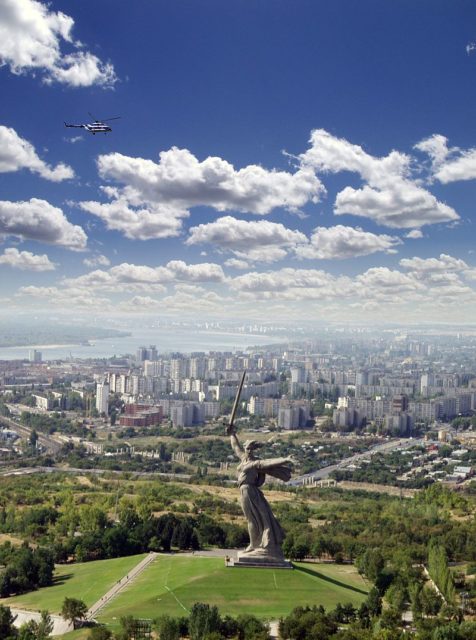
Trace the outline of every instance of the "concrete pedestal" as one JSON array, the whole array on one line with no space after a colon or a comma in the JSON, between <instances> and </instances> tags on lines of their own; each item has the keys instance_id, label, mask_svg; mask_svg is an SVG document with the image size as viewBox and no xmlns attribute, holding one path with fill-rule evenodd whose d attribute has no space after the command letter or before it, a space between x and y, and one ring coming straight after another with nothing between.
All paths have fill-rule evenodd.
<instances>
[{"instance_id":1,"label":"concrete pedestal","mask_svg":"<svg viewBox=\"0 0 476 640\"><path fill-rule=\"evenodd\" d=\"M291 562L282 558L256 554L249 554L242 552L237 554L237 558L229 558L227 561L227 566L232 567L264 568L279 569L293 569L293 566Z\"/></svg>"}]
</instances>

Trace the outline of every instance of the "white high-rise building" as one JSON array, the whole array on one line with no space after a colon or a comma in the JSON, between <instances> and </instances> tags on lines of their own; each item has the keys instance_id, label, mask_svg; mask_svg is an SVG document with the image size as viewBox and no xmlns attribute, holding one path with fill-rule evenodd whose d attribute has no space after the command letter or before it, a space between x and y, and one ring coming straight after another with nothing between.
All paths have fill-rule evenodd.
<instances>
[{"instance_id":1,"label":"white high-rise building","mask_svg":"<svg viewBox=\"0 0 476 640\"><path fill-rule=\"evenodd\" d=\"M109 392L110 388L108 382L102 383L97 383L96 392L96 407L97 411L101 414L108 414L109 396Z\"/></svg>"},{"instance_id":2,"label":"white high-rise building","mask_svg":"<svg viewBox=\"0 0 476 640\"><path fill-rule=\"evenodd\" d=\"M29 361L34 363L38 363L42 362L42 352L38 351L38 350L33 349L29 351Z\"/></svg>"}]
</instances>

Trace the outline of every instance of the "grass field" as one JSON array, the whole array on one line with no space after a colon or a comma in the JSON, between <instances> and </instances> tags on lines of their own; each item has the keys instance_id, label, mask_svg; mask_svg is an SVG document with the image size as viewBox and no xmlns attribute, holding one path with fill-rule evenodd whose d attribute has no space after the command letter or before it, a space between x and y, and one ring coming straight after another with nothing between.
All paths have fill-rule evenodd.
<instances>
[{"instance_id":1,"label":"grass field","mask_svg":"<svg viewBox=\"0 0 476 640\"><path fill-rule=\"evenodd\" d=\"M117 596L98 616L99 620L114 627L118 625L120 617L129 614L137 617L152 618L165 613L174 616L187 615L193 603L198 601L218 605L221 614L237 615L245 612L254 614L262 618L274 619L287 614L297 605L320 604L333 609L338 602L360 604L366 597L368 588L353 566L306 563L296 563L294 571L247 568L225 568L223 558L207 558L163 555L151 564L134 582Z\"/></svg>"},{"instance_id":2,"label":"grass field","mask_svg":"<svg viewBox=\"0 0 476 640\"><path fill-rule=\"evenodd\" d=\"M0 603L12 607L16 607L31 610L41 610L46 609L52 613L59 613L65 597L73 597L83 600L89 607L110 589L117 581L128 573L146 554L68 565L58 565L55 572L55 581L52 586L18 596L1 599Z\"/></svg>"}]
</instances>

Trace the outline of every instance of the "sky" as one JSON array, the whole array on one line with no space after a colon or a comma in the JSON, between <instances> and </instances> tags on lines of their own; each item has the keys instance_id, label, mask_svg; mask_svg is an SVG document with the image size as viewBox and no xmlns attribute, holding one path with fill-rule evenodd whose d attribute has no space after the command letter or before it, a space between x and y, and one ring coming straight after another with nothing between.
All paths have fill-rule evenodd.
<instances>
[{"instance_id":1,"label":"sky","mask_svg":"<svg viewBox=\"0 0 476 640\"><path fill-rule=\"evenodd\" d=\"M476 318L476 4L471 0L226 0L137 0L133 4L107 0L65 1L0 0L0 314L4 317L66 315L107 323L112 317L140 323L142 317L282 324L345 323L474 323ZM110 133L93 135L82 128L65 128L64 123L84 124L117 116Z\"/></svg>"}]
</instances>

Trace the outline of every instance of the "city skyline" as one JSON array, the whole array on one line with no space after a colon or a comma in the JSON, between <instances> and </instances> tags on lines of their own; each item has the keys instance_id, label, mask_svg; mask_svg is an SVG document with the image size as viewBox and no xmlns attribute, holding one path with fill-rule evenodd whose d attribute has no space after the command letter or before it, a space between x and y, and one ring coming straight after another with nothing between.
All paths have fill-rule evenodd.
<instances>
[{"instance_id":1,"label":"city skyline","mask_svg":"<svg viewBox=\"0 0 476 640\"><path fill-rule=\"evenodd\" d=\"M476 9L467 2L380 3L366 0L357 6L347 0L330 3L308 1L243 3L136 3L125 11L110 0L73 6L56 0L47 5L33 0L6 0L0 10L0 80L3 98L0 107L0 302L3 315L72 313L87 318L146 315L284 322L424 322L473 323L476 316L476 269L473 208L476 173L475 95L476 49ZM89 111L98 119L120 116L107 135L65 128L63 122L90 123Z\"/></svg>"}]
</instances>

